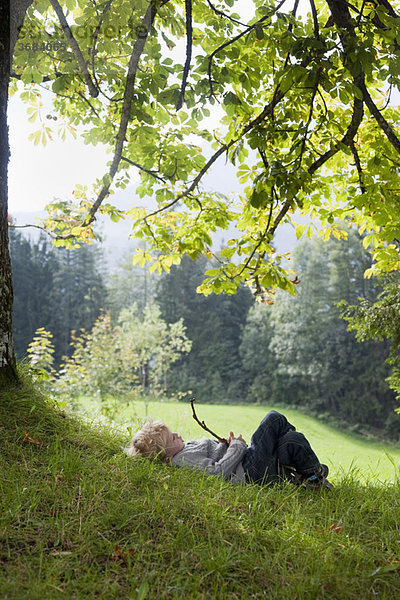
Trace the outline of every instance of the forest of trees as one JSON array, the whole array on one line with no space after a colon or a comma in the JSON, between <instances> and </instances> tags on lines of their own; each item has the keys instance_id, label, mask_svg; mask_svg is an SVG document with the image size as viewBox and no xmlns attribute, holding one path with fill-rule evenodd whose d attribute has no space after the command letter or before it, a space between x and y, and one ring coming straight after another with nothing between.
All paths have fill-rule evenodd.
<instances>
[{"instance_id":1,"label":"forest of trees","mask_svg":"<svg viewBox=\"0 0 400 600\"><path fill-rule=\"evenodd\" d=\"M359 304L359 298L373 306L381 290L377 283L362 276L371 261L357 233L349 229L347 241L312 239L299 242L293 253L291 267L298 277L296 297L279 291L269 303L257 303L247 288L242 288L234 295L211 295L206 297L196 292L211 264L203 257L195 261L186 258L168 274L151 275L127 257L111 275L104 271L100 248L90 246L75 250L54 248L42 237L33 243L16 231L12 231L11 246L15 286L14 317L18 358L23 359L38 327L52 334L51 344L54 348L51 361L53 391L72 398L84 393L103 399L112 394L124 399L147 394L187 400L192 394L202 402L225 403L259 403L302 407L312 414L344 421L356 430L368 430L397 439L400 435L400 418L394 411L398 403L386 380L390 375L388 342L365 339L361 344L340 315L344 308L337 305L343 300L349 306Z\"/></svg>"},{"instance_id":2,"label":"forest of trees","mask_svg":"<svg viewBox=\"0 0 400 600\"><path fill-rule=\"evenodd\" d=\"M53 248L48 236L42 234L37 241L31 241L17 230L10 227L10 249L12 260L14 287L14 340L17 356L22 358L37 328L42 327L52 332L55 350L55 362L59 363L62 356L70 354L70 335L72 330L91 329L103 305L105 291L104 276L101 272L100 250L95 246L85 246L73 251Z\"/></svg>"}]
</instances>

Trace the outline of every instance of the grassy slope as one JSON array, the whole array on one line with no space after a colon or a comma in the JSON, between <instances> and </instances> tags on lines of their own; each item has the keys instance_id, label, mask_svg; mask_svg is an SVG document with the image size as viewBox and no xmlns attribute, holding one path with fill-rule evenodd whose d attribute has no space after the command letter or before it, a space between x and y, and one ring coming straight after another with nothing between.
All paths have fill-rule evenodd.
<instances>
[{"instance_id":1,"label":"grassy slope","mask_svg":"<svg viewBox=\"0 0 400 600\"><path fill-rule=\"evenodd\" d=\"M398 597L400 586L400 497L398 484L364 486L349 475L339 478L334 491L311 492L285 484L268 488L236 486L215 478L206 478L198 473L128 458L121 453L121 445L126 441L117 431L111 432L64 417L49 407L28 388L21 388L2 395L0 403L0 598L39 600L60 598L97 599L231 599L266 598L280 600L327 598L341 600L377 598L391 600Z\"/></svg>"}]
</instances>

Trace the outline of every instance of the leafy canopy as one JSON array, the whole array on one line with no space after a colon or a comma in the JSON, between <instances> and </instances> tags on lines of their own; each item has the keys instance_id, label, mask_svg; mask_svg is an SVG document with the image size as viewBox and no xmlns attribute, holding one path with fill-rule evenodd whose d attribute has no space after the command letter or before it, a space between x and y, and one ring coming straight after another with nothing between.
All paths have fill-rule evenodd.
<instances>
[{"instance_id":1,"label":"leafy canopy","mask_svg":"<svg viewBox=\"0 0 400 600\"><path fill-rule=\"evenodd\" d=\"M232 293L245 281L261 296L276 286L294 293L296 279L284 268L272 245L274 232L282 222L293 222L298 236L315 234L314 222L319 222L319 236L346 237L337 222L345 217L365 235L365 246L371 249L375 263L366 275L400 268L399 247L400 234L398 169L400 164L399 108L393 99L399 88L400 18L398 1L330 0L253 0L254 16L247 22L241 16L242 4L233 0L139 0L133 4L127 0L96 2L89 0L38 0L31 7L16 48L13 68L15 80L22 80L31 118L40 116L40 90L44 87L53 92L60 136L81 126L86 144L104 144L112 152L108 172L88 190L76 188L74 198L49 205L49 216L44 225L59 245L71 245L92 239L96 212L108 213L112 219L131 218L133 236L147 240L147 250L138 250L137 261L159 271L179 263L183 253L195 258L204 253L211 258L212 232L234 225L237 232L221 252L218 266L210 270L199 290ZM234 165L244 192L230 199L202 187L202 177L216 164L224 178L224 159ZM147 200L123 214L108 201L114 189L127 187L134 172L140 172L139 197ZM45 119L41 129L33 135L34 143L44 142L53 130ZM298 212L310 217L310 225L295 225Z\"/></svg>"}]
</instances>

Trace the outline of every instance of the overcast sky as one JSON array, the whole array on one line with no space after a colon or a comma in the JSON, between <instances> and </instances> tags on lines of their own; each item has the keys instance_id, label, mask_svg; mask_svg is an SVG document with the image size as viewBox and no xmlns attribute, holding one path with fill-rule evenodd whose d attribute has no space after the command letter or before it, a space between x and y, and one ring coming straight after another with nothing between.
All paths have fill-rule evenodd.
<instances>
[{"instance_id":1,"label":"overcast sky","mask_svg":"<svg viewBox=\"0 0 400 600\"><path fill-rule=\"evenodd\" d=\"M55 136L53 141L48 142L46 146L40 144L36 146L28 138L29 134L39 129L41 125L39 121L30 124L26 112L27 106L16 95L9 101L8 115L11 155L9 166L9 213L41 210L56 197L64 199L70 197L75 185L79 183L88 185L105 172L107 156L102 146L86 146L79 137L75 139L70 135L64 143ZM53 127L59 125L58 122L47 120L45 115L52 111L45 108L43 112L43 117Z\"/></svg>"}]
</instances>

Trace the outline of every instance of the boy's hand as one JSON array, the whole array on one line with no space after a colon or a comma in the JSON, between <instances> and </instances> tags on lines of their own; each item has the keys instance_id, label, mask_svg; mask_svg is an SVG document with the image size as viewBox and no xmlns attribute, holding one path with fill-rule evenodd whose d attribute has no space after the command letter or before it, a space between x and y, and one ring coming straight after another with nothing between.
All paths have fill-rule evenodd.
<instances>
[{"instance_id":1,"label":"boy's hand","mask_svg":"<svg viewBox=\"0 0 400 600\"><path fill-rule=\"evenodd\" d=\"M247 445L246 441L243 438L241 434L240 434L237 436L236 437L232 431L231 431L227 439L227 441L228 445L229 445L231 441L236 440L234 439L241 441L245 444Z\"/></svg>"}]
</instances>

